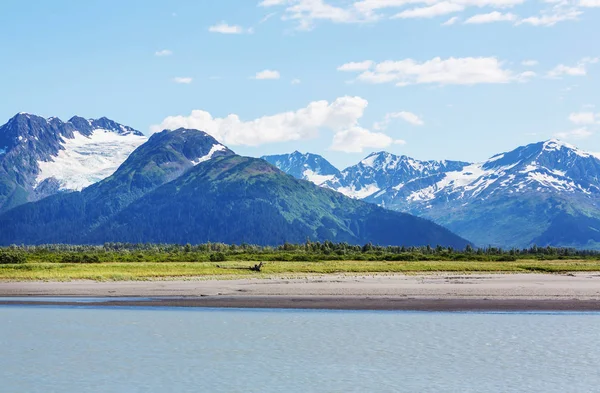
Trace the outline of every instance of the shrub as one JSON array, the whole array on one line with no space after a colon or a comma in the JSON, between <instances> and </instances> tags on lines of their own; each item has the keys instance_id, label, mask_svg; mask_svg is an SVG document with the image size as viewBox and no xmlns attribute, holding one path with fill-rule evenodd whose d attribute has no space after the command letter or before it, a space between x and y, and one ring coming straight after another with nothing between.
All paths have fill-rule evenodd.
<instances>
[{"instance_id":1,"label":"shrub","mask_svg":"<svg viewBox=\"0 0 600 393\"><path fill-rule=\"evenodd\" d=\"M81 255L75 254L67 254L62 257L61 262L66 263L99 263L100 261L99 257L96 255L91 255L85 254Z\"/></svg>"},{"instance_id":2,"label":"shrub","mask_svg":"<svg viewBox=\"0 0 600 393\"><path fill-rule=\"evenodd\" d=\"M221 252L217 252L210 255L210 261L213 262L221 262L226 261L226 258L225 254Z\"/></svg>"},{"instance_id":3,"label":"shrub","mask_svg":"<svg viewBox=\"0 0 600 393\"><path fill-rule=\"evenodd\" d=\"M17 264L26 263L26 258L23 254L14 252L0 252L0 264Z\"/></svg>"},{"instance_id":4,"label":"shrub","mask_svg":"<svg viewBox=\"0 0 600 393\"><path fill-rule=\"evenodd\" d=\"M496 259L497 261L506 262L512 262L517 261L517 257L513 255L504 255Z\"/></svg>"}]
</instances>

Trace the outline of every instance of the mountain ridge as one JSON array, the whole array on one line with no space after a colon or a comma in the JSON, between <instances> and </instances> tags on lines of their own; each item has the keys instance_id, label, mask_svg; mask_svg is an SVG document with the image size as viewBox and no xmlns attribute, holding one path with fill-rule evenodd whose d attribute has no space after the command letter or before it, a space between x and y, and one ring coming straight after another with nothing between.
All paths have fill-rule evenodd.
<instances>
[{"instance_id":1,"label":"mountain ridge","mask_svg":"<svg viewBox=\"0 0 600 393\"><path fill-rule=\"evenodd\" d=\"M147 143L135 150L113 175L80 191L68 192L56 194L36 202L16 207L0 215L0 226L7 229L0 235L1 241L6 244L21 243L39 244L46 243L81 243L89 232L147 193L164 184L180 176L195 165L201 159L208 160L216 157L235 154L203 131L180 129L174 131L165 131L152 135ZM224 149L213 150L213 146L222 146Z\"/></svg>"},{"instance_id":2,"label":"mountain ridge","mask_svg":"<svg viewBox=\"0 0 600 393\"><path fill-rule=\"evenodd\" d=\"M97 119L85 119L75 116L66 123L56 117L47 118L22 112L17 114L0 127L0 212L30 201L35 201L60 191L81 189L110 175L135 148L145 142L147 138L140 132L130 127L122 125L104 117Z\"/></svg>"},{"instance_id":3,"label":"mountain ridge","mask_svg":"<svg viewBox=\"0 0 600 393\"><path fill-rule=\"evenodd\" d=\"M596 233L600 228L600 200L600 161L597 155L585 152L555 138L515 148L508 152L497 154L479 164L456 161L422 161L385 152L372 153L355 165L341 171L343 182L330 181L321 185L393 210L406 212L433 220L481 246L524 247L540 242L544 245L600 248ZM400 166L403 170L399 177L391 170ZM567 231L581 234L580 239L568 235ZM554 220L570 224L562 229Z\"/></svg>"}]
</instances>

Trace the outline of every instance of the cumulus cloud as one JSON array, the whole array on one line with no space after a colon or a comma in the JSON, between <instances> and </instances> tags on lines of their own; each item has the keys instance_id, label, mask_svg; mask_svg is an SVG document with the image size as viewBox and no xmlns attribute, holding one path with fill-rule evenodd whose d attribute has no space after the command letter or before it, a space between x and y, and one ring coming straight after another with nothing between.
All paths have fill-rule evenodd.
<instances>
[{"instance_id":1,"label":"cumulus cloud","mask_svg":"<svg viewBox=\"0 0 600 393\"><path fill-rule=\"evenodd\" d=\"M579 3L579 5L583 7L587 7L591 8L600 7L600 0L580 0Z\"/></svg>"},{"instance_id":2,"label":"cumulus cloud","mask_svg":"<svg viewBox=\"0 0 600 393\"><path fill-rule=\"evenodd\" d=\"M351 62L344 64L336 69L339 71L363 71L367 70L372 67L374 61L368 60L365 61L359 62Z\"/></svg>"},{"instance_id":3,"label":"cumulus cloud","mask_svg":"<svg viewBox=\"0 0 600 393\"><path fill-rule=\"evenodd\" d=\"M190 84L193 80L193 78L189 77L176 77L172 79L175 83L182 84Z\"/></svg>"},{"instance_id":4,"label":"cumulus cloud","mask_svg":"<svg viewBox=\"0 0 600 393\"><path fill-rule=\"evenodd\" d=\"M262 80L273 80L280 79L280 74L278 71L274 70L269 70L267 69L256 73L253 79Z\"/></svg>"},{"instance_id":5,"label":"cumulus cloud","mask_svg":"<svg viewBox=\"0 0 600 393\"><path fill-rule=\"evenodd\" d=\"M332 150L341 151L351 153L359 153L368 148L375 149L380 149L385 148L393 143L403 144L405 142L401 140L394 141L392 138L385 134L381 133L375 133L360 127L353 127L346 130L335 133L333 138L333 142L330 148Z\"/></svg>"},{"instance_id":6,"label":"cumulus cloud","mask_svg":"<svg viewBox=\"0 0 600 393\"><path fill-rule=\"evenodd\" d=\"M599 62L599 58L586 57L582 59L575 65L571 66L560 64L555 67L547 73L547 76L551 78L558 78L566 75L569 76L583 76L587 74L587 66L591 64L595 64Z\"/></svg>"},{"instance_id":7,"label":"cumulus cloud","mask_svg":"<svg viewBox=\"0 0 600 393\"><path fill-rule=\"evenodd\" d=\"M417 126L421 126L425 124L423 120L417 115L411 112L405 111L399 112L394 112L386 114L384 118L381 122L377 122L372 126L376 130L383 130L387 128L393 119L401 119L410 124Z\"/></svg>"},{"instance_id":8,"label":"cumulus cloud","mask_svg":"<svg viewBox=\"0 0 600 393\"><path fill-rule=\"evenodd\" d=\"M471 17L467 19L464 23L467 24L481 24L497 22L511 22L517 20L517 15L510 13L503 13L496 11L484 14L478 14Z\"/></svg>"},{"instance_id":9,"label":"cumulus cloud","mask_svg":"<svg viewBox=\"0 0 600 393\"><path fill-rule=\"evenodd\" d=\"M358 75L357 80L368 83L393 83L397 86L404 86L414 84L463 85L503 83L519 81L519 75L515 75L511 70L505 68L499 59L492 57L474 57L456 58L452 57L445 59L437 57L430 60L421 62L410 59L406 59L398 61L385 61L374 65Z\"/></svg>"},{"instance_id":10,"label":"cumulus cloud","mask_svg":"<svg viewBox=\"0 0 600 393\"><path fill-rule=\"evenodd\" d=\"M301 83L301 80L297 78L293 79L292 79L290 83L293 85L296 85Z\"/></svg>"},{"instance_id":11,"label":"cumulus cloud","mask_svg":"<svg viewBox=\"0 0 600 393\"><path fill-rule=\"evenodd\" d=\"M160 57L169 56L173 54L171 50L165 49L154 52L156 53L154 55Z\"/></svg>"},{"instance_id":12,"label":"cumulus cloud","mask_svg":"<svg viewBox=\"0 0 600 393\"><path fill-rule=\"evenodd\" d=\"M223 21L224 22L208 27L209 32L225 34L237 34L250 33L253 31L250 29L245 30L242 26L236 25L230 25Z\"/></svg>"},{"instance_id":13,"label":"cumulus cloud","mask_svg":"<svg viewBox=\"0 0 600 393\"><path fill-rule=\"evenodd\" d=\"M237 115L231 114L223 118L215 118L210 113L203 110L193 110L189 116L171 116L164 119L160 124L151 127L151 132L156 132L165 129L172 130L182 127L202 130L213 136L222 143L233 146L237 145L256 146L264 144L315 138L319 135L319 130L328 130L333 133L332 150L348 152L360 152L368 148L384 148L395 142L392 138L385 134L371 131L360 126L359 121L363 116L368 104L366 100L360 97L345 96L338 98L334 102L322 101L315 101L300 109L246 121L241 120Z\"/></svg>"}]
</instances>

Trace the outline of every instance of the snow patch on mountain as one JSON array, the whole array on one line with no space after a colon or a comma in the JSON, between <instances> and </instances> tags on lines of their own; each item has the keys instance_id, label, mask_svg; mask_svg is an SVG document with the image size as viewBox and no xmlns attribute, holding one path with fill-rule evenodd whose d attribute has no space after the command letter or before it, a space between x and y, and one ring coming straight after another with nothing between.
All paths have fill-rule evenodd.
<instances>
[{"instance_id":1,"label":"snow patch on mountain","mask_svg":"<svg viewBox=\"0 0 600 393\"><path fill-rule=\"evenodd\" d=\"M206 161L210 160L217 151L222 151L227 149L224 145L218 144L216 144L212 146L210 150L206 155L195 160L190 161L194 166Z\"/></svg>"},{"instance_id":2,"label":"snow patch on mountain","mask_svg":"<svg viewBox=\"0 0 600 393\"><path fill-rule=\"evenodd\" d=\"M148 137L125 131L122 135L105 129L95 129L89 137L75 131L72 138L63 138L62 148L56 156L47 161L38 161L39 173L36 179L36 186L50 178L54 178L59 182L61 190L80 190L113 174L116 170L136 148L145 143Z\"/></svg>"},{"instance_id":3,"label":"snow patch on mountain","mask_svg":"<svg viewBox=\"0 0 600 393\"><path fill-rule=\"evenodd\" d=\"M335 175L322 175L310 169L307 169L303 172L303 176L306 180L310 181L319 186L328 181L330 181L335 178ZM307 166L307 164L304 165Z\"/></svg>"},{"instance_id":4,"label":"snow patch on mountain","mask_svg":"<svg viewBox=\"0 0 600 393\"><path fill-rule=\"evenodd\" d=\"M356 199L363 199L373 194L377 193L381 189L374 183L367 185L363 186L357 189L354 185L344 187L340 187L335 190L349 197Z\"/></svg>"}]
</instances>

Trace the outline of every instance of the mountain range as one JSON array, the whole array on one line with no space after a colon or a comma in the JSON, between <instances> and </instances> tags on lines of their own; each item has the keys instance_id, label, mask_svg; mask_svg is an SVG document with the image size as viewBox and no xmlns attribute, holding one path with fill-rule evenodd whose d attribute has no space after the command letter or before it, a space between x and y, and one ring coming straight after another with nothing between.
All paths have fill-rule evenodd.
<instances>
[{"instance_id":1,"label":"mountain range","mask_svg":"<svg viewBox=\"0 0 600 393\"><path fill-rule=\"evenodd\" d=\"M526 247L533 244L600 249L600 161L596 155L582 151L571 145L557 140L549 140L516 148L512 151L495 155L486 161L479 163L452 161L421 161L384 152L373 153L355 165L341 171L335 176L319 185L394 210L406 212L430 219L481 246ZM307 163L306 170L319 175L318 171ZM285 161L285 156L277 156L279 161ZM272 157L264 157L268 162L273 162ZM299 155L292 153L290 157Z\"/></svg>"},{"instance_id":2,"label":"mountain range","mask_svg":"<svg viewBox=\"0 0 600 393\"><path fill-rule=\"evenodd\" d=\"M557 140L538 142L496 155L480 163L457 161L422 161L385 152L374 152L355 165L339 170L319 155L299 152L254 158L241 157L202 131L182 129L157 133L148 138L140 132L106 118L86 119L75 116L67 122L20 112L0 128L0 244L23 243L99 243L107 241L151 242L190 242L213 241L277 244L287 241L323 240L394 245L447 245L459 247L467 244L466 238L477 246L526 247L532 244L600 249L600 161L597 156Z\"/></svg>"},{"instance_id":3,"label":"mountain range","mask_svg":"<svg viewBox=\"0 0 600 393\"><path fill-rule=\"evenodd\" d=\"M330 241L364 244L370 242L378 244L416 246L439 244L456 248L464 248L469 242L431 221L408 214L392 211L295 178L263 160L239 156L207 134L199 130L179 129L156 133L135 149L112 174L79 190L58 186L50 196L9 208L0 217L0 244L40 244L47 243L100 244L106 242L153 242L186 243L217 242L277 245L285 242ZM19 129L22 139L31 140L34 135L50 134L57 147L45 156L30 154L29 173L38 180L44 164L60 161L57 157L73 155L68 139L76 133L87 139L94 139L96 133L116 132L112 138L123 136L140 136L132 130L96 128L84 134L79 128L68 135L47 125L54 121L27 115L29 120ZM69 184L69 177L61 174L51 179L59 184ZM17 157L13 145L8 145L3 156ZM97 172L93 165L83 166L87 171ZM37 187L31 186L28 191L35 194Z\"/></svg>"}]
</instances>

